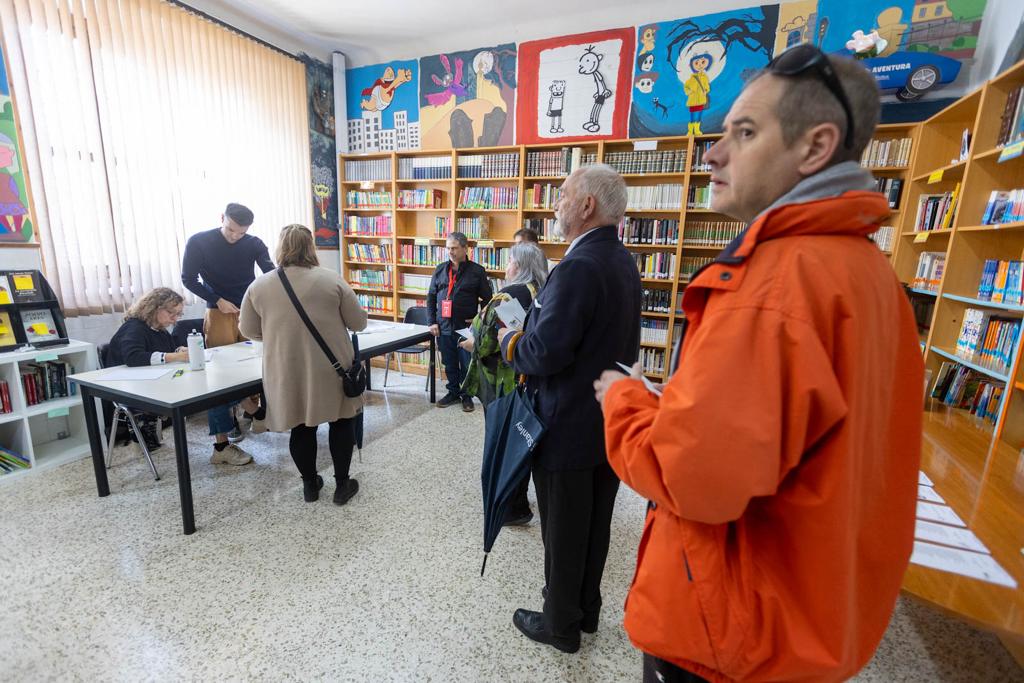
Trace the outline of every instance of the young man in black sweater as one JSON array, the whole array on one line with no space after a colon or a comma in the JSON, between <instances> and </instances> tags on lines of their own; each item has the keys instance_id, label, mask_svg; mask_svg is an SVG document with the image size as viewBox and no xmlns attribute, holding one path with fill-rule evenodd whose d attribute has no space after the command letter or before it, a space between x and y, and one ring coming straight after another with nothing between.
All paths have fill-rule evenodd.
<instances>
[{"instance_id":1,"label":"young man in black sweater","mask_svg":"<svg viewBox=\"0 0 1024 683\"><path fill-rule=\"evenodd\" d=\"M238 330L239 309L246 289L255 280L254 267L258 266L263 273L274 269L267 247L259 238L246 233L254 221L253 211L239 204L231 203L225 209L220 227L194 234L187 243L183 259L182 280L185 287L207 302L204 328L206 347L210 348L232 344L245 340ZM228 405L208 410L210 434L215 436L214 452L210 461L215 464L245 465L252 461L251 456L235 446L228 448L228 434L237 428ZM265 407L260 407L253 416L255 432L265 416Z\"/></svg>"}]
</instances>

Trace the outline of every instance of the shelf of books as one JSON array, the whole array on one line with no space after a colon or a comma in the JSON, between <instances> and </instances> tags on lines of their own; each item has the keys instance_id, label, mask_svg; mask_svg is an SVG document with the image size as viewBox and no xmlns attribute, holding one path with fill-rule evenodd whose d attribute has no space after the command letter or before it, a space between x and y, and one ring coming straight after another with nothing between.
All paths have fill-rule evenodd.
<instances>
[{"instance_id":1,"label":"shelf of books","mask_svg":"<svg viewBox=\"0 0 1024 683\"><path fill-rule=\"evenodd\" d=\"M918 149L911 167L907 208L902 217L894 265L901 280L908 286L922 325L927 376L922 467L935 486L1002 567L1024 583L1020 552L1024 542L1024 524L1020 523L1024 494L998 472L1019 472L1024 436L1024 374L1021 366L1024 262L1024 208L1024 158L1017 156L1024 145L1024 129L1020 114L1020 89L1024 82L1024 65L1019 64L921 124ZM996 631L1024 635L1022 591L956 578L912 565L904 585L915 594Z\"/></svg>"}]
</instances>

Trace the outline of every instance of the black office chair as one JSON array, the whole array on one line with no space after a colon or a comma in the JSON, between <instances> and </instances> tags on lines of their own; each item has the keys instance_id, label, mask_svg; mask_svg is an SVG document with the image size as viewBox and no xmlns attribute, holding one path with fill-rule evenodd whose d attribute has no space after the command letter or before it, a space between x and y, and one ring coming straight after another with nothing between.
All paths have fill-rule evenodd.
<instances>
[{"instance_id":1,"label":"black office chair","mask_svg":"<svg viewBox=\"0 0 1024 683\"><path fill-rule=\"evenodd\" d=\"M187 347L187 338L190 333L194 331L203 334L204 322L204 318L198 318L194 319L183 319L178 321L175 325L171 333L173 339L177 347Z\"/></svg>"},{"instance_id":2,"label":"black office chair","mask_svg":"<svg viewBox=\"0 0 1024 683\"><path fill-rule=\"evenodd\" d=\"M429 325L428 310L426 306L413 306L408 309L404 317L404 322L408 324L424 325L425 326ZM429 346L416 345L402 348L395 352L388 353L386 357L384 385L386 387L391 360L395 353L402 354L418 354L429 353L430 349ZM404 377L404 372L402 368L400 356L396 358L400 374ZM425 386L425 391L429 389L429 364L428 366L427 378Z\"/></svg>"},{"instance_id":3,"label":"black office chair","mask_svg":"<svg viewBox=\"0 0 1024 683\"><path fill-rule=\"evenodd\" d=\"M117 440L118 428L122 423L134 436L152 470L155 480L160 480L160 476L147 446L141 429L130 408L120 403L103 400L103 412L106 423L109 425L106 466L108 470L112 467L113 455L113 449ZM98 348L99 361L102 368L108 367L110 344L101 344ZM157 432L158 438L161 432L158 428Z\"/></svg>"}]
</instances>

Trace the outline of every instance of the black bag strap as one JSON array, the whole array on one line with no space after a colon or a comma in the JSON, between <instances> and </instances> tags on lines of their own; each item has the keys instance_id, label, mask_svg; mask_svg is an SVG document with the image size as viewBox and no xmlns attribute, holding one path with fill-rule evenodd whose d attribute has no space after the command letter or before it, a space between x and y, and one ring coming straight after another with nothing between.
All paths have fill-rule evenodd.
<instances>
[{"instance_id":1,"label":"black bag strap","mask_svg":"<svg viewBox=\"0 0 1024 683\"><path fill-rule=\"evenodd\" d=\"M344 377L345 370L330 349L321 335L308 316L298 299L285 272L283 267L277 269L281 281L288 296L300 317L315 340L335 370L339 377ZM353 345L358 344L353 334ZM354 355L358 355L357 347Z\"/></svg>"}]
</instances>

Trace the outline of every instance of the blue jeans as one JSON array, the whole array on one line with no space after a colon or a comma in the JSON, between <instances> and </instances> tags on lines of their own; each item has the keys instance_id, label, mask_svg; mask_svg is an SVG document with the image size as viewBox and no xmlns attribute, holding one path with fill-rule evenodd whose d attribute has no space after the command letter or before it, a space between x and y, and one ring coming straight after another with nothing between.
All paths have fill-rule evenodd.
<instances>
[{"instance_id":1,"label":"blue jeans","mask_svg":"<svg viewBox=\"0 0 1024 683\"><path fill-rule=\"evenodd\" d=\"M231 409L238 404L238 401L208 409L209 435L226 434L230 432L234 429L234 421L231 414Z\"/></svg>"},{"instance_id":2,"label":"blue jeans","mask_svg":"<svg viewBox=\"0 0 1024 683\"><path fill-rule=\"evenodd\" d=\"M470 354L458 346L461 337L454 333L446 333L442 331L437 340L438 347L440 352L447 379L446 387L449 394L462 397L466 396L461 389L471 358Z\"/></svg>"}]
</instances>

